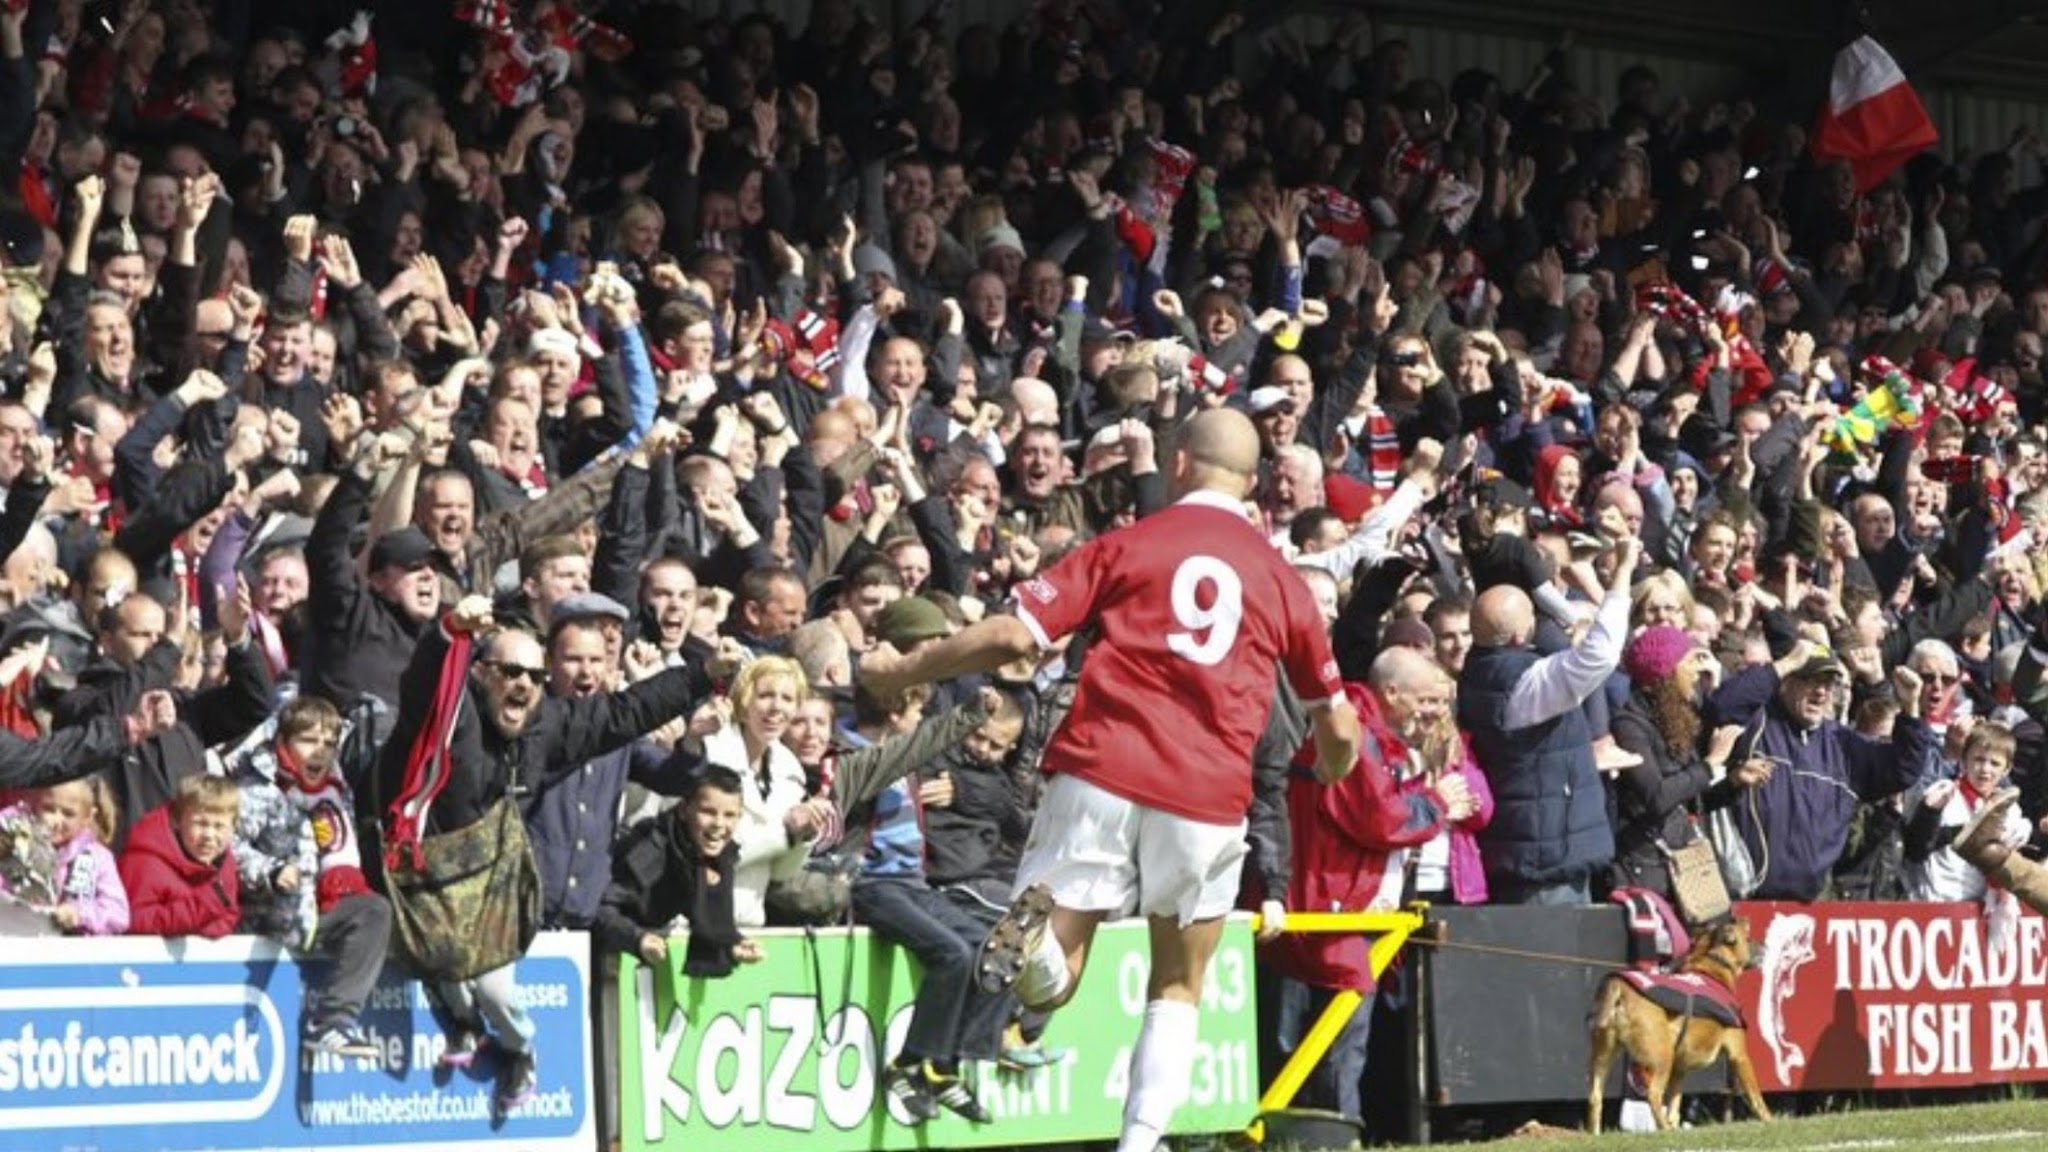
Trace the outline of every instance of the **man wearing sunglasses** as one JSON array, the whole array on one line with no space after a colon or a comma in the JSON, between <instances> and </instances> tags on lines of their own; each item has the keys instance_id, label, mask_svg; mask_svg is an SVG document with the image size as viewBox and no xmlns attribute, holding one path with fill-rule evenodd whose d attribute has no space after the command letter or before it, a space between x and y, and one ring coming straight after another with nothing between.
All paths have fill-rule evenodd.
<instances>
[{"instance_id":1,"label":"man wearing sunglasses","mask_svg":"<svg viewBox=\"0 0 2048 1152\"><path fill-rule=\"evenodd\" d=\"M1906 663L1921 678L1920 715L1937 737L1945 737L1953 724L1970 716L1971 706L1963 687L1960 661L1954 648L1944 640L1930 638L1918 642L1913 648Z\"/></svg>"},{"instance_id":2,"label":"man wearing sunglasses","mask_svg":"<svg viewBox=\"0 0 2048 1152\"><path fill-rule=\"evenodd\" d=\"M480 822L508 792L529 808L535 796L596 757L621 747L678 716L689 714L739 663L736 643L728 640L706 668L689 665L661 671L621 691L568 698L549 695L546 653L539 636L520 627L496 627L489 599L471 595L424 635L404 676L399 719L378 766L377 804L384 805L406 793L415 739L426 722L443 676L458 674L445 666L454 633L475 635L463 699L446 734L448 782L432 798L419 826L441 835ZM534 1024L519 1003L511 964L470 980L438 983L432 990L450 1039L441 1064L453 1068L472 1064L488 1042L502 1052L497 1072L497 1105L505 1112L523 1105L537 1090Z\"/></svg>"}]
</instances>

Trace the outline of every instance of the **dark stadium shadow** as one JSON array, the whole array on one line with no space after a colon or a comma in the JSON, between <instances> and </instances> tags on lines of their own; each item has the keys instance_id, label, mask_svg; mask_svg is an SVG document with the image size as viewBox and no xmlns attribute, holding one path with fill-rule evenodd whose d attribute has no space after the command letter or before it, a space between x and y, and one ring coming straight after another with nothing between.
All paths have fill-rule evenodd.
<instances>
[{"instance_id":1,"label":"dark stadium shadow","mask_svg":"<svg viewBox=\"0 0 2048 1152\"><path fill-rule=\"evenodd\" d=\"M1836 993L1828 1025L1817 1039L1808 1060L1807 1072L1810 1076L1815 1069L1852 1070L1862 1082L1843 1086L1850 1090L1868 1086L1868 1043L1862 1031L1862 1014L1858 1011L1852 990L1841 990Z\"/></svg>"}]
</instances>

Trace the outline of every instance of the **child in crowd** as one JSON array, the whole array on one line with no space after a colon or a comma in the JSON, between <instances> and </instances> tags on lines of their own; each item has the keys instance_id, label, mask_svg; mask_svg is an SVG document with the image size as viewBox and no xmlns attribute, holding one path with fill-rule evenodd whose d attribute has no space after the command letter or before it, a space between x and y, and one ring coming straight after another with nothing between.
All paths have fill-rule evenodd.
<instances>
[{"instance_id":1,"label":"child in crowd","mask_svg":"<svg viewBox=\"0 0 2048 1152\"><path fill-rule=\"evenodd\" d=\"M32 792L0 813L0 889L47 913L54 926L69 934L116 935L127 932L130 915L127 895L111 851L107 847L117 823L116 804L104 779L88 777Z\"/></svg>"},{"instance_id":2,"label":"child in crowd","mask_svg":"<svg viewBox=\"0 0 2048 1152\"><path fill-rule=\"evenodd\" d=\"M648 965L659 965L668 958L668 942L662 930L680 915L689 923L684 975L695 977L723 977L740 963L754 963L763 957L758 945L742 937L735 923L733 884L739 856L735 833L740 820L744 782L735 770L714 764L703 767L686 801L632 828L615 852L613 877L595 921L595 933L604 948L637 955Z\"/></svg>"},{"instance_id":3,"label":"child in crowd","mask_svg":"<svg viewBox=\"0 0 2048 1152\"><path fill-rule=\"evenodd\" d=\"M370 889L363 871L354 819L354 799L334 764L344 721L338 710L324 698L300 696L283 707L271 731L262 731L227 760L226 770L242 793L233 852L241 884L241 931L277 939L289 947L331 961L327 970L309 983L303 1043L308 1050L365 1058L380 1056L379 1046L359 1033L358 1017L382 970L393 924L389 902Z\"/></svg>"},{"instance_id":4,"label":"child in crowd","mask_svg":"<svg viewBox=\"0 0 2048 1152\"><path fill-rule=\"evenodd\" d=\"M1005 993L987 993L975 981L976 958L990 924L986 902L963 891L958 896L932 887L926 868L925 812L953 805L957 788L951 774L934 772L946 755L988 726L992 714L1009 714L1000 693L986 687L966 702L926 721L924 714L932 690L919 686L884 695L860 687L855 694L855 727L839 733L835 800L844 809L848 842L865 842L861 871L853 884L852 905L856 920L871 927L879 938L901 945L920 960L922 971L908 1032L884 1075L883 1088L917 1124L929 1121L945 1109L980 1125L991 1117L961 1073L970 1061L998 1058L1014 1000ZM989 737L1006 736L1007 726L990 731Z\"/></svg>"},{"instance_id":5,"label":"child in crowd","mask_svg":"<svg viewBox=\"0 0 2048 1152\"><path fill-rule=\"evenodd\" d=\"M104 779L93 776L39 790L16 808L32 812L55 855L47 889L50 920L65 933L85 935L119 935L129 930L130 912L127 893L109 844L117 824L116 804Z\"/></svg>"},{"instance_id":6,"label":"child in crowd","mask_svg":"<svg viewBox=\"0 0 2048 1152\"><path fill-rule=\"evenodd\" d=\"M234 931L239 919L238 875L231 849L239 806L239 792L231 781L216 776L196 775L182 780L172 801L147 813L131 832L118 867L129 897L133 935L224 937Z\"/></svg>"},{"instance_id":7,"label":"child in crowd","mask_svg":"<svg viewBox=\"0 0 2048 1152\"><path fill-rule=\"evenodd\" d=\"M1908 797L1904 842L1908 896L1918 900L1959 901L1985 899L1987 890L1985 876L1955 852L1950 845L1980 807L2003 789L2018 742L2009 730L1984 721L1973 726L1963 747L1959 778L1935 780ZM2013 847L2025 844L2031 832L2027 821L2016 805L2005 810L2000 838Z\"/></svg>"}]
</instances>

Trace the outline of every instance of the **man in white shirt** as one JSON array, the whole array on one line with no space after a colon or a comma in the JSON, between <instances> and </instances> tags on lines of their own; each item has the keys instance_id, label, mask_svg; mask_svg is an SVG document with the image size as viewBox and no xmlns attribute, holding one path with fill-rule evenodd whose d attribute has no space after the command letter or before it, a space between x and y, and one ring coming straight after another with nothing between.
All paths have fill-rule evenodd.
<instances>
[{"instance_id":1,"label":"man in white shirt","mask_svg":"<svg viewBox=\"0 0 2048 1152\"><path fill-rule=\"evenodd\" d=\"M1473 611L1474 646L1460 675L1459 724L1471 737L1477 758L1496 794L1496 817L1479 838L1490 894L1496 903L1581 904L1590 900L1589 878L1609 863L1615 850L1592 738L1580 707L1615 672L1627 634L1631 582L1641 553L1640 541L1631 537L1618 545L1617 568L1590 630L1574 648L1542 658L1534 652L1535 606L1525 592L1511 585L1497 585L1480 594Z\"/></svg>"}]
</instances>

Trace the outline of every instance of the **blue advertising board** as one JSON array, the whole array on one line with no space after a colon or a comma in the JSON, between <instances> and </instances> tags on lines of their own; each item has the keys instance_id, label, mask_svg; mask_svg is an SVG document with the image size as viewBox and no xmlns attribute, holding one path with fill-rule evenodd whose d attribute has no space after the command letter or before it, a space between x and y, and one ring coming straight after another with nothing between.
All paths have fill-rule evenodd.
<instances>
[{"instance_id":1,"label":"blue advertising board","mask_svg":"<svg viewBox=\"0 0 2048 1152\"><path fill-rule=\"evenodd\" d=\"M418 985L386 975L363 1014L362 1029L385 1049L378 1059L311 1057L299 1045L306 976L319 977L264 940L22 939L0 953L0 1152L183 1152L187 1150L485 1148L587 1152L596 1145L591 1095L591 988L587 936L552 932L541 936L516 971L520 992L539 1034L539 1090L529 1103L506 1117L493 1114L491 1062L451 1075L434 1067L445 1042Z\"/></svg>"}]
</instances>

